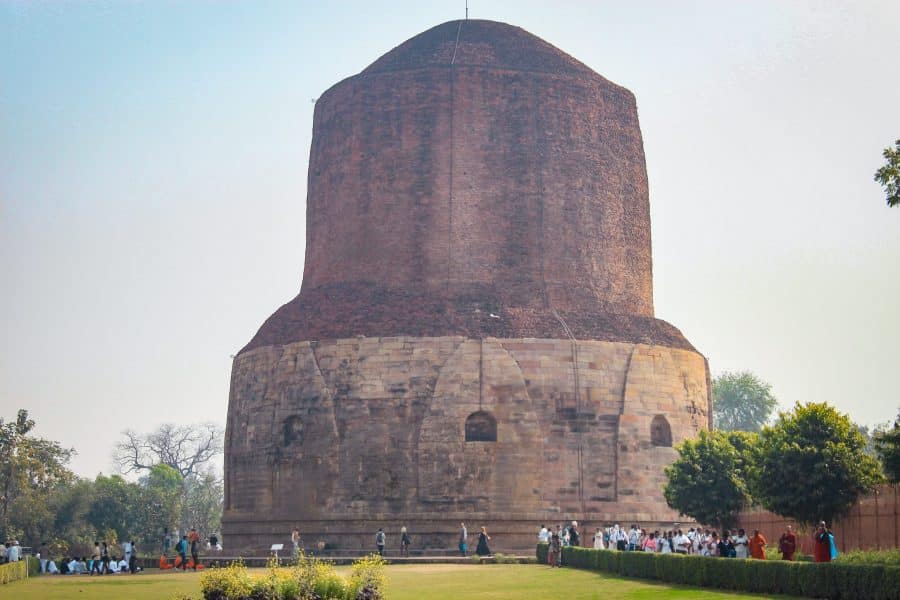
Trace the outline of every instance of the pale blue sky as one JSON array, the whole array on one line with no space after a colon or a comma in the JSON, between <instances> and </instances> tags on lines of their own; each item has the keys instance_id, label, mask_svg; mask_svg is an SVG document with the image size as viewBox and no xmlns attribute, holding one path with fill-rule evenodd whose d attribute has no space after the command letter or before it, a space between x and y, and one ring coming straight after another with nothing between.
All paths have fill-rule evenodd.
<instances>
[{"instance_id":1,"label":"pale blue sky","mask_svg":"<svg viewBox=\"0 0 900 600\"><path fill-rule=\"evenodd\" d=\"M299 291L304 251L306 175L314 97L409 37L463 13L463 2L6 2L0 3L0 309L0 415L10 417L19 406L31 410L42 434L77 448L76 471L87 476L110 469L110 448L125 427L148 429L163 421L225 420L231 360L269 314ZM713 372L748 368L770 382L784 407L796 401L829 401L863 424L892 419L900 403L900 209L888 210L873 177L882 149L900 136L900 2L498 2L470 0L470 16L519 24L636 93L651 183L656 314L678 326L710 361Z\"/></svg>"}]
</instances>

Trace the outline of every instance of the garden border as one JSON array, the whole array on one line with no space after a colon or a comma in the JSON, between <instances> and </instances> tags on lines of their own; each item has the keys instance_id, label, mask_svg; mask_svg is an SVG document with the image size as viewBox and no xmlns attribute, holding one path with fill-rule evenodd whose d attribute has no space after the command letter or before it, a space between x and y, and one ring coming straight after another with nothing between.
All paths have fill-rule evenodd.
<instances>
[{"instance_id":1,"label":"garden border","mask_svg":"<svg viewBox=\"0 0 900 600\"><path fill-rule=\"evenodd\" d=\"M761 594L777 594L837 600L897 600L900 596L900 568L878 565L796 562L791 561L724 558L590 549L578 547L563 547L562 565L572 567L600 571L630 577L709 588L714 588ZM548 544L538 544L536 554L539 563L547 564Z\"/></svg>"}]
</instances>

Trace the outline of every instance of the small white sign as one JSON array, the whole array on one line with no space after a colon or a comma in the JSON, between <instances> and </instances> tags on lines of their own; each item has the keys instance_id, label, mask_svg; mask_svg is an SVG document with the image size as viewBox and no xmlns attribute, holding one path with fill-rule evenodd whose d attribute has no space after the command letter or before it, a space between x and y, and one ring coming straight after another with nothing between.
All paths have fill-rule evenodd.
<instances>
[{"instance_id":1,"label":"small white sign","mask_svg":"<svg viewBox=\"0 0 900 600\"><path fill-rule=\"evenodd\" d=\"M280 551L284 548L284 544L272 544L271 548L269 549L272 551Z\"/></svg>"}]
</instances>

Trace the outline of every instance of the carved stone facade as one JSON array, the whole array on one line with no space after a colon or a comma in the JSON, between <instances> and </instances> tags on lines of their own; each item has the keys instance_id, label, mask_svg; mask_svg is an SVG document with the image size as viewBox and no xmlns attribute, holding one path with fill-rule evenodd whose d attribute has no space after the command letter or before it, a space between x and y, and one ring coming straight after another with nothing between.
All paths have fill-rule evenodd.
<instances>
[{"instance_id":1,"label":"carved stone facade","mask_svg":"<svg viewBox=\"0 0 900 600\"><path fill-rule=\"evenodd\" d=\"M634 96L552 46L516 27L485 21L458 21L440 25L400 45L361 73L330 88L317 102L310 162L306 262L301 294L275 312L234 360L226 441L226 500L223 531L230 549L258 552L285 540L297 525L308 543L321 540L340 550L370 549L378 526L390 533L409 526L416 548L453 548L459 521L490 527L496 550L531 548L538 523L576 519L590 526L613 521L663 523L677 518L662 499L663 468L675 458L672 446L709 425L709 387L707 363L675 327L653 317L649 203L642 145Z\"/></svg>"}]
</instances>

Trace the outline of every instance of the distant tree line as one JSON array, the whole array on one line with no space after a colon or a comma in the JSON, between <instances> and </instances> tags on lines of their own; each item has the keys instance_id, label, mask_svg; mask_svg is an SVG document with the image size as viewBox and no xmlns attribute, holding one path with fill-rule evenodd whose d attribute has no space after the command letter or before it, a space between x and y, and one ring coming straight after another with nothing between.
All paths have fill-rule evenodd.
<instances>
[{"instance_id":1,"label":"distant tree line","mask_svg":"<svg viewBox=\"0 0 900 600\"><path fill-rule=\"evenodd\" d=\"M15 421L0 420L0 540L17 539L24 545L36 546L46 541L58 553L87 553L97 539L117 544L133 539L141 552L157 553L165 530L196 528L203 533L219 532L224 490L221 479L209 464L221 451L223 434L220 427L209 424L182 426L164 425L147 436L125 431L125 440L118 444L114 455L123 472L139 473L137 481L128 481L121 474L99 475L93 479L77 477L68 467L75 450L33 435L35 424L26 410L19 410ZM124 461L125 446L139 448L134 461Z\"/></svg>"}]
</instances>

